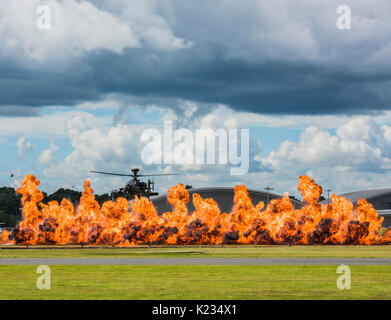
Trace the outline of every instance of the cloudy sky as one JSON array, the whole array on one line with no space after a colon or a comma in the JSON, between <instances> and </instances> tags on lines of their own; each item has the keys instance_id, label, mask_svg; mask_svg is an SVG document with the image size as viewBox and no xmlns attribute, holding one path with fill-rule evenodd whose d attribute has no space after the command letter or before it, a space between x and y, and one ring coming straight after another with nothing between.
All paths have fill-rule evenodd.
<instances>
[{"instance_id":1,"label":"cloudy sky","mask_svg":"<svg viewBox=\"0 0 391 320\"><path fill-rule=\"evenodd\" d=\"M338 193L370 188L391 187L391 23L391 2L387 0L308 1L304 0L241 0L188 1L176 0L20 0L16 1L0 0L0 185L18 185L25 174L33 173L41 180L43 190L51 192L60 187L82 188L83 179L90 178L97 192L109 191L122 186L127 179L95 176L89 170L104 170L127 173L131 167L140 167L146 172L182 173L180 177L159 178L156 183L161 191L178 182L200 187L245 184L250 188L261 189L269 185L277 192L288 192L297 196L297 177L308 173L322 185ZM145 165L140 156L143 145L139 136L148 128L162 129L164 120L172 120L175 128L250 129L250 171L242 176L230 176L230 165ZM336 22L339 16L337 9L343 3L351 8L351 29L338 29ZM38 28L37 23L43 13L37 10L42 4L50 8L51 29Z\"/></svg>"}]
</instances>

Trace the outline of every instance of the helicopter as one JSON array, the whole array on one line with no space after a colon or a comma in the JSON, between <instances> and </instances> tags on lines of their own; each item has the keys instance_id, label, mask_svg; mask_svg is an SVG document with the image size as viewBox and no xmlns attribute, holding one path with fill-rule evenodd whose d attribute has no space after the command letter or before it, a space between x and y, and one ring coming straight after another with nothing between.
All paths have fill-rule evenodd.
<instances>
[{"instance_id":1,"label":"helicopter","mask_svg":"<svg viewBox=\"0 0 391 320\"><path fill-rule=\"evenodd\" d=\"M129 200L135 199L135 196L150 198L152 196L156 196L160 193L154 191L155 182L149 178L153 176L168 176L179 175L177 174L146 174L140 175L137 173L141 170L137 168L134 168L130 171L134 174L127 174L115 173L96 171L91 171L89 172L106 175L121 176L132 177L126 184L124 188L117 190L112 191L111 195L113 199L119 197L123 197ZM148 177L148 182L139 181L138 177Z\"/></svg>"}]
</instances>

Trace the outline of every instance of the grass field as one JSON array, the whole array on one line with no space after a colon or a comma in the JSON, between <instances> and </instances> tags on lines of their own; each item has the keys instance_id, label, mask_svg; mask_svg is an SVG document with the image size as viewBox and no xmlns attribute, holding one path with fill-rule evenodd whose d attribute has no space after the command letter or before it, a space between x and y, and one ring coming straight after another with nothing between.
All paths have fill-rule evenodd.
<instances>
[{"instance_id":1,"label":"grass field","mask_svg":"<svg viewBox=\"0 0 391 320\"><path fill-rule=\"evenodd\" d=\"M1 281L0 290L0 299L165 299L309 299L391 299L391 267L383 266L351 266L351 290L338 290L335 282L339 276L336 272L336 267L330 266L51 266L51 290L37 290L36 285L37 275L35 266L0 266Z\"/></svg>"},{"instance_id":2,"label":"grass field","mask_svg":"<svg viewBox=\"0 0 391 320\"><path fill-rule=\"evenodd\" d=\"M18 249L14 249L4 246L0 251L0 258L75 258L156 258L154 257L167 258L240 258L250 257L269 258L273 257L286 258L391 258L391 246L283 246L241 246L213 247L176 247L150 248L146 247L132 248L101 248L97 247L87 248L71 248L73 247L60 248L46 247L46 249L40 248Z\"/></svg>"},{"instance_id":3,"label":"grass field","mask_svg":"<svg viewBox=\"0 0 391 320\"><path fill-rule=\"evenodd\" d=\"M0 299L185 299L391 299L391 266L351 266L351 290L339 290L336 286L337 275L335 266L51 266L51 290L37 290L36 281L40 275L36 273L36 266L0 266ZM0 248L0 258L71 258L152 258L156 257L175 258L249 257L344 258L375 257L391 257L391 246L253 246L195 247L170 247L158 248L154 247L120 248L54 248L50 247L40 248L24 248L12 249L5 247Z\"/></svg>"}]
</instances>

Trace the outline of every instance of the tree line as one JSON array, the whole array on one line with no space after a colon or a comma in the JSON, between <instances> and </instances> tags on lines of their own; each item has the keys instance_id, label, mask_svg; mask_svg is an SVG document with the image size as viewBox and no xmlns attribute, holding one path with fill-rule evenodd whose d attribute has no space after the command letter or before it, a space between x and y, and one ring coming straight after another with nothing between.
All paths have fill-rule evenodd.
<instances>
[{"instance_id":1,"label":"tree line","mask_svg":"<svg viewBox=\"0 0 391 320\"><path fill-rule=\"evenodd\" d=\"M18 222L22 219L21 208L21 195L17 194L15 189L10 187L0 187L0 227L15 227ZM43 203L47 204L51 201L57 201L59 204L65 198L73 203L75 207L79 204L82 192L69 189L60 188L55 192L49 195L43 191L44 196ZM108 194L103 194L94 196L101 206L105 201L111 200L111 196Z\"/></svg>"}]
</instances>

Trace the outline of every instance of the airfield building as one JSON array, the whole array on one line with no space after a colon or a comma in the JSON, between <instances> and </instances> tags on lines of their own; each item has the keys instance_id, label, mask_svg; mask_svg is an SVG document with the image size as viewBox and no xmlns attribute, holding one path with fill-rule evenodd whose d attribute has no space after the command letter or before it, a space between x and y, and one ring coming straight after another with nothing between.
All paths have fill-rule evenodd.
<instances>
[{"instance_id":1,"label":"airfield building","mask_svg":"<svg viewBox=\"0 0 391 320\"><path fill-rule=\"evenodd\" d=\"M363 198L373 205L373 206L378 212L380 216L384 217L382 227L391 227L391 188L387 189L366 190L348 193L341 195L346 198L355 205L357 201Z\"/></svg>"},{"instance_id":2,"label":"airfield building","mask_svg":"<svg viewBox=\"0 0 391 320\"><path fill-rule=\"evenodd\" d=\"M371 203L378 212L380 216L384 217L383 227L391 227L391 189L380 189L378 190L368 190L348 193L341 195L345 197L355 205L359 199L366 198L370 204ZM226 187L217 187L213 188L205 188L189 189L190 199L189 203L187 205L189 212L195 211L192 201L192 194L197 193L203 198L213 198L219 206L221 212L230 212L234 204L233 202L234 196L234 188ZM262 201L266 204L273 199L281 198L283 196L280 195L263 191L249 189L248 192L254 206L260 201ZM167 194L162 194L162 195L150 198L152 201L159 214L172 210L172 206L167 202ZM303 203L294 199L291 199L293 205L298 209L302 207ZM322 202L327 204L327 200Z\"/></svg>"},{"instance_id":3,"label":"airfield building","mask_svg":"<svg viewBox=\"0 0 391 320\"><path fill-rule=\"evenodd\" d=\"M217 203L219 207L221 212L230 212L233 207L234 203L233 201L234 197L234 188L228 187L215 187L213 188L205 188L189 189L190 200L187 206L189 212L194 211L194 207L191 200L194 193L198 194L203 198L213 198ZM261 201L267 204L267 202L273 199L281 198L283 196L280 195L263 191L248 189L249 196L252 200L254 206L258 204ZM163 194L156 197L152 197L151 199L159 214L172 210L172 206L168 203L167 198L167 194ZM302 202L292 199L291 198L292 203L297 209L302 207Z\"/></svg>"}]
</instances>

